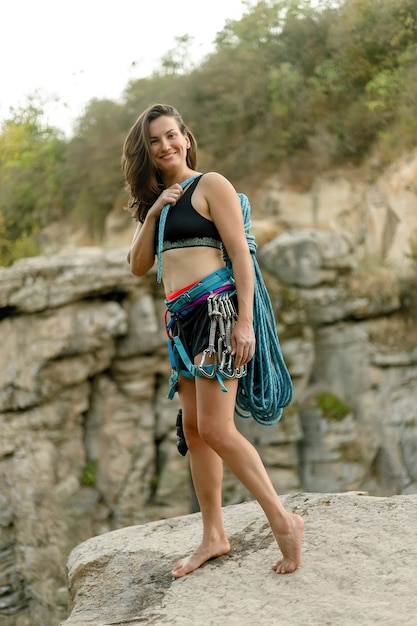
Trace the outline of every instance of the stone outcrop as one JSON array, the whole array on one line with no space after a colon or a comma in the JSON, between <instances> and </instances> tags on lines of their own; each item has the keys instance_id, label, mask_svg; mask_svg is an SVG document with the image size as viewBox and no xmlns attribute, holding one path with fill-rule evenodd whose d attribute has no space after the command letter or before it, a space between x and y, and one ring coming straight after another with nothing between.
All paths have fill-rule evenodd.
<instances>
[{"instance_id":1,"label":"stone outcrop","mask_svg":"<svg viewBox=\"0 0 417 626\"><path fill-rule=\"evenodd\" d=\"M417 591L417 552L414 523L417 496L371 497L361 493L339 494L317 494L301 493L283 497L286 507L303 515L305 523L303 563L292 575L279 576L269 568L277 559L277 547L261 509L254 501L227 507L224 511L225 526L231 539L231 553L208 562L199 570L179 580L171 579L170 568L177 559L194 548L201 531L200 515L196 514L127 528L93 538L77 547L71 554L68 565L68 574L71 597L71 614L62 626L158 625L215 626L222 624L229 626L266 626L279 623L295 626L348 625L361 626L415 624L415 599Z\"/></svg>"},{"instance_id":2,"label":"stone outcrop","mask_svg":"<svg viewBox=\"0 0 417 626\"><path fill-rule=\"evenodd\" d=\"M65 563L72 548L89 537L129 526L187 514L193 509L187 460L176 451L175 420L179 402L166 400L169 369L163 323L163 296L153 274L143 278L132 277L126 262L126 247L118 248L79 248L16 262L12 267L0 269L0 341L2 366L0 370L0 614L5 626L54 626L67 615ZM410 156L407 169L394 170L371 187L384 197L384 221L372 220L377 204L369 202L370 187L352 177L316 182L316 199L290 197L276 186L265 186L263 207L254 220L254 233L260 233L258 255L273 302L282 349L295 384L294 400L276 427L264 427L239 417L238 425L258 448L279 493L366 490L373 496L410 495L417 492L417 331L415 320L417 285L415 262L410 256L416 224L416 200ZM225 478L225 504L241 503L250 497L227 471ZM304 207L290 223L289 205Z\"/></svg>"}]
</instances>

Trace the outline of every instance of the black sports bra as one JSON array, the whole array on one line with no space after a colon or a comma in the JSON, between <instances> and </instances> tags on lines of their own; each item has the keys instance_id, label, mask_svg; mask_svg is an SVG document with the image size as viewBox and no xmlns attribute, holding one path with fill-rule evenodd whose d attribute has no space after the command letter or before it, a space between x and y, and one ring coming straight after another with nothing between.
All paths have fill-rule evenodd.
<instances>
[{"instance_id":1,"label":"black sports bra","mask_svg":"<svg viewBox=\"0 0 417 626\"><path fill-rule=\"evenodd\" d=\"M192 195L196 187L202 176L200 174L187 188L177 203L169 209L165 225L163 247L163 251L180 248L195 247L203 246L221 249L222 242L218 231L214 223L197 212L192 205Z\"/></svg>"}]
</instances>

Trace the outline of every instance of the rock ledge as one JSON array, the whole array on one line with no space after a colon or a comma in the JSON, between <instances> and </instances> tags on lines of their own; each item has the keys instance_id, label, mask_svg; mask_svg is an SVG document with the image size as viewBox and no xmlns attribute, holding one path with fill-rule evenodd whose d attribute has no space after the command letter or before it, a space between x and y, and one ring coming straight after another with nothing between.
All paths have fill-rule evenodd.
<instances>
[{"instance_id":1,"label":"rock ledge","mask_svg":"<svg viewBox=\"0 0 417 626\"><path fill-rule=\"evenodd\" d=\"M192 574L174 581L169 572L175 560L192 550L199 540L201 529L200 513L120 529L90 539L73 549L68 562L68 580L72 603L71 615L61 626L169 625L196 626L270 625L280 623L292 626L340 626L355 625L412 626L416 625L417 568L416 510L417 496L370 497L361 491L343 494L323 494L301 493L282 496L286 508L303 515L306 523L302 566L292 575L278 576L269 568L277 556L277 549L264 515L256 501L224 507L224 519L232 547L230 554L209 562Z\"/></svg>"}]
</instances>

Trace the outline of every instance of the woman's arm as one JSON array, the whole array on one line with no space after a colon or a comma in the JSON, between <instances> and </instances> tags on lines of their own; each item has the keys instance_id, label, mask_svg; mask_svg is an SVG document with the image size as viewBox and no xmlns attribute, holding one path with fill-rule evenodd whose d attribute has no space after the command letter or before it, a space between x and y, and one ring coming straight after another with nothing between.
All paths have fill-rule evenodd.
<instances>
[{"instance_id":1,"label":"woman's arm","mask_svg":"<svg viewBox=\"0 0 417 626\"><path fill-rule=\"evenodd\" d=\"M131 272L138 276L144 276L152 267L155 260L155 251L154 246L156 225L158 216L153 214L148 213L143 224L139 223L135 231L129 251L128 250L127 260L130 265Z\"/></svg>"},{"instance_id":2,"label":"woman's arm","mask_svg":"<svg viewBox=\"0 0 417 626\"><path fill-rule=\"evenodd\" d=\"M134 234L130 248L128 252L127 259L133 274L140 276L144 275L153 267L155 260L155 250L154 246L157 220L161 212L163 207L167 204L175 205L183 192L182 187L177 183L164 190L149 210L142 225L139 223Z\"/></svg>"},{"instance_id":3,"label":"woman's arm","mask_svg":"<svg viewBox=\"0 0 417 626\"><path fill-rule=\"evenodd\" d=\"M238 319L232 334L232 344L236 367L246 364L252 357L255 349L255 338L253 328L254 269L245 233L243 216L240 201L234 188L229 181L219 174L213 172L206 175L202 178L204 194L207 201L211 217L215 223L232 264L233 272L236 284L238 303Z\"/></svg>"}]
</instances>

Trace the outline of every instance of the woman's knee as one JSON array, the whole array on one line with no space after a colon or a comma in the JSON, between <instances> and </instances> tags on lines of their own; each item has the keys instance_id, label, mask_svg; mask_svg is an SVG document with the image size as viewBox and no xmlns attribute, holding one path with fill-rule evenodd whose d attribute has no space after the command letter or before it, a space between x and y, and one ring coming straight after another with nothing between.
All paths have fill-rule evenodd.
<instances>
[{"instance_id":1,"label":"woman's knee","mask_svg":"<svg viewBox=\"0 0 417 626\"><path fill-rule=\"evenodd\" d=\"M198 425L199 436L212 449L222 456L222 452L230 445L232 444L234 436L234 429L226 428L225 425L213 423L213 421L208 419L209 420L199 420Z\"/></svg>"}]
</instances>

